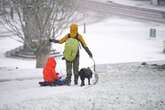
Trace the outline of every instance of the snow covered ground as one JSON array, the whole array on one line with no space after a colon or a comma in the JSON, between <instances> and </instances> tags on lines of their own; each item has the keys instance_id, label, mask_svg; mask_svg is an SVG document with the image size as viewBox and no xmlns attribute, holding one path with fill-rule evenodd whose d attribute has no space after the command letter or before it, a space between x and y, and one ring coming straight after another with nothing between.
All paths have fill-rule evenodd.
<instances>
[{"instance_id":1,"label":"snow covered ground","mask_svg":"<svg viewBox=\"0 0 165 110\"><path fill-rule=\"evenodd\" d=\"M144 66L140 65L140 63L125 63L127 64L102 65L102 71L100 68L99 75L99 81L97 85L93 86L84 86L86 87L74 86L74 85L70 87L66 86L56 87L40 87L36 84L41 79L35 79L13 80L4 82L0 82L0 110L55 110L53 109L59 110L63 110L67 109L72 110L111 110L109 109L116 110L165 110L165 99L164 95L165 91L165 70L161 71L156 69L152 66L148 65ZM13 71L13 74L17 73L24 74L19 70L8 70L8 72ZM39 71L33 70L28 71L34 74L38 74ZM25 72L25 76L27 70L23 70ZM1 72L5 70L1 70Z\"/></svg>"},{"instance_id":2,"label":"snow covered ground","mask_svg":"<svg viewBox=\"0 0 165 110\"><path fill-rule=\"evenodd\" d=\"M165 60L165 56L162 52L163 48L163 42L165 39L164 35L165 33L165 25L148 23L143 23L136 21L127 20L120 18L113 17L110 19L108 19L103 22L91 25L87 27L87 33L88 34L84 35L90 48L92 49L93 53L95 59L98 64L112 63L131 62L144 61ZM150 39L149 34L150 27L151 28L155 28L157 31L157 35L156 39ZM82 61L88 61L86 60L88 59L84 60Z\"/></svg>"},{"instance_id":3,"label":"snow covered ground","mask_svg":"<svg viewBox=\"0 0 165 110\"><path fill-rule=\"evenodd\" d=\"M11 39L5 37L0 38L1 49L0 54L0 110L63 110L67 109L72 110L120 110L161 110L165 109L165 97L164 99L165 91L165 71L154 69L154 67L150 65L143 66L139 63L145 61L147 62L152 61L161 61L161 63L165 63L165 54L162 53L165 30L165 25L151 22L146 23L117 17L112 17L101 22L89 25L87 25L87 33L83 35L93 54L97 65L97 71L99 75L99 80L98 85L81 87L72 85L71 87L66 86L58 87L39 87L38 82L42 80L42 69L35 69L35 61L31 60L7 58L4 55L5 51L9 50L18 46L21 44ZM91 66L92 62L82 48L81 51L81 67ZM57 70L65 74L65 62L57 58L58 64ZM157 37L154 39L149 39L149 28L157 28ZM63 45L53 44L54 48L62 52ZM83 27L80 26L80 32L83 33ZM127 63L129 62L138 62L136 63Z\"/></svg>"}]
</instances>

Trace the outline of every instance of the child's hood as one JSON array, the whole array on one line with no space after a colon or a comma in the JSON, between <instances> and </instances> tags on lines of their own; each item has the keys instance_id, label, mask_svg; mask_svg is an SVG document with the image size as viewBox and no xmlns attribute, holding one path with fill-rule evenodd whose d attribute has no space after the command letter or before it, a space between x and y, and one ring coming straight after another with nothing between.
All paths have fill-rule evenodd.
<instances>
[{"instance_id":1,"label":"child's hood","mask_svg":"<svg viewBox=\"0 0 165 110\"><path fill-rule=\"evenodd\" d=\"M56 67L56 62L55 58L51 57L49 57L47 62L46 67L56 68L54 67Z\"/></svg>"}]
</instances>

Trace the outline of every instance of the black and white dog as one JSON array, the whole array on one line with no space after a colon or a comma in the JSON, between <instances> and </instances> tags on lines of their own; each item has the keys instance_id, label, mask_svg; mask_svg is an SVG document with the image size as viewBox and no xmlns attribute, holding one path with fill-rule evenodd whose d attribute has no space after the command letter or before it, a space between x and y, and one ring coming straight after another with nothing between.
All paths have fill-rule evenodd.
<instances>
[{"instance_id":1,"label":"black and white dog","mask_svg":"<svg viewBox=\"0 0 165 110\"><path fill-rule=\"evenodd\" d=\"M88 85L90 85L90 79L92 78L92 74L93 74L92 70L88 67L89 68L83 68L79 71L79 75L81 80L81 86L84 86L85 84L84 80L85 82L85 78L89 79L88 80Z\"/></svg>"}]
</instances>

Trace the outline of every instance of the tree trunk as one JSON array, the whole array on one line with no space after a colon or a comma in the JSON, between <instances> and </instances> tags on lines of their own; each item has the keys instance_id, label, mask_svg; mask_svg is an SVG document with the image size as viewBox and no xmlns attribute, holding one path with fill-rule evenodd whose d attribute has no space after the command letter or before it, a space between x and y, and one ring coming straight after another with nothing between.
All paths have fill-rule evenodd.
<instances>
[{"instance_id":1,"label":"tree trunk","mask_svg":"<svg viewBox=\"0 0 165 110\"><path fill-rule=\"evenodd\" d=\"M50 54L41 53L40 54L36 56L36 68L43 68L45 65L47 61L47 59L49 55Z\"/></svg>"},{"instance_id":2,"label":"tree trunk","mask_svg":"<svg viewBox=\"0 0 165 110\"><path fill-rule=\"evenodd\" d=\"M47 59L49 56L50 51L51 47L50 45L45 45L43 49L42 49L36 53L36 68L43 68L45 65L47 61Z\"/></svg>"},{"instance_id":3,"label":"tree trunk","mask_svg":"<svg viewBox=\"0 0 165 110\"><path fill-rule=\"evenodd\" d=\"M23 51L26 52L32 52L32 51L29 46L27 46L24 42L24 44L23 48L24 46Z\"/></svg>"}]
</instances>

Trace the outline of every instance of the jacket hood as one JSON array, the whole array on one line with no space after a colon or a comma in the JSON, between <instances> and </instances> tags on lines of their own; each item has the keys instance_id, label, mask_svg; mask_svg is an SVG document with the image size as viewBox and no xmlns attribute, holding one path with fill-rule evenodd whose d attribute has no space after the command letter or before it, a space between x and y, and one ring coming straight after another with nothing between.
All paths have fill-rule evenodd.
<instances>
[{"instance_id":1,"label":"jacket hood","mask_svg":"<svg viewBox=\"0 0 165 110\"><path fill-rule=\"evenodd\" d=\"M49 57L47 62L46 67L55 68L56 66L56 61L54 57Z\"/></svg>"},{"instance_id":2,"label":"jacket hood","mask_svg":"<svg viewBox=\"0 0 165 110\"><path fill-rule=\"evenodd\" d=\"M76 23L72 23L70 26L70 36L72 37L76 36L76 35L78 32L78 25Z\"/></svg>"}]
</instances>

